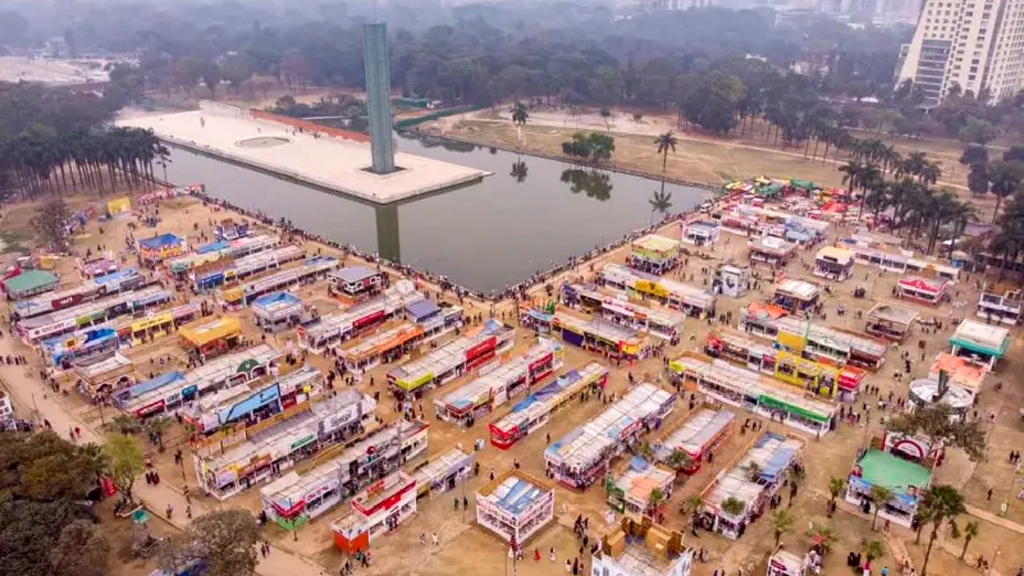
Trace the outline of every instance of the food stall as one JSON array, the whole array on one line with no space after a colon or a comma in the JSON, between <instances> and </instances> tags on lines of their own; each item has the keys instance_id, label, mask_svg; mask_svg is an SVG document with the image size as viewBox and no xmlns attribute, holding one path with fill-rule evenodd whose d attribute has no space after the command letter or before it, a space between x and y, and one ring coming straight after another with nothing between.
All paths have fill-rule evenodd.
<instances>
[{"instance_id":1,"label":"food stall","mask_svg":"<svg viewBox=\"0 0 1024 576\"><path fill-rule=\"evenodd\" d=\"M737 298L741 297L749 291L752 285L750 269L748 265L722 262L715 270L712 282L712 293L718 294L732 298Z\"/></svg>"},{"instance_id":2,"label":"food stall","mask_svg":"<svg viewBox=\"0 0 1024 576\"><path fill-rule=\"evenodd\" d=\"M233 285L246 279L270 270L278 269L284 264L305 258L305 252L297 246L288 245L270 250L256 253L234 259L223 257L213 261L194 264L189 275L193 291L197 293L202 293L224 285Z\"/></svg>"},{"instance_id":3,"label":"food stall","mask_svg":"<svg viewBox=\"0 0 1024 576\"><path fill-rule=\"evenodd\" d=\"M1007 328L984 324L972 320L964 319L949 340L952 355L964 358L971 362L993 370L998 362L1005 354L1010 344L1010 334Z\"/></svg>"},{"instance_id":4,"label":"food stall","mask_svg":"<svg viewBox=\"0 0 1024 576\"><path fill-rule=\"evenodd\" d=\"M717 222L712 220L696 219L696 220L684 222L682 232L682 241L700 247L714 245L718 240L720 233L720 228Z\"/></svg>"},{"instance_id":5,"label":"food stall","mask_svg":"<svg viewBox=\"0 0 1024 576\"><path fill-rule=\"evenodd\" d=\"M824 436L834 428L837 411L835 404L810 398L760 374L721 360L686 351L681 357L670 362L669 367L673 381L681 383L686 390L699 391L720 402L743 409L787 425L808 434Z\"/></svg>"},{"instance_id":6,"label":"food stall","mask_svg":"<svg viewBox=\"0 0 1024 576\"><path fill-rule=\"evenodd\" d=\"M747 368L753 371L774 375L777 351L773 346L764 344L743 333L740 333L728 328L723 328L709 332L704 349L706 354L715 358L720 358Z\"/></svg>"},{"instance_id":7,"label":"food stall","mask_svg":"<svg viewBox=\"0 0 1024 576\"><path fill-rule=\"evenodd\" d=\"M732 540L738 539L753 520L767 511L770 498L778 493L788 478L793 465L798 462L805 443L798 438L767 432L760 436L749 450L730 467L720 472L701 494L704 505L699 518L701 525ZM729 513L722 506L727 501L738 501L742 506L738 514ZM751 469L757 471L752 476Z\"/></svg>"},{"instance_id":8,"label":"food stall","mask_svg":"<svg viewBox=\"0 0 1024 576\"><path fill-rule=\"evenodd\" d=\"M648 517L656 520L661 517L668 500L671 496L675 475L671 470L647 462L639 457L633 457L624 473L614 480L611 476L606 477L605 486L607 493L607 502L611 508L617 512L629 515L635 518Z\"/></svg>"},{"instance_id":9,"label":"food stall","mask_svg":"<svg viewBox=\"0 0 1024 576\"><path fill-rule=\"evenodd\" d=\"M900 278L895 289L895 294L897 298L909 300L932 306L936 306L948 299L948 290L949 280L941 277L928 278L917 276L905 276Z\"/></svg>"},{"instance_id":10,"label":"food stall","mask_svg":"<svg viewBox=\"0 0 1024 576\"><path fill-rule=\"evenodd\" d=\"M337 295L351 302L368 298L379 294L384 288L386 279L382 271L360 266L352 266L339 269L332 272L327 276L328 284L328 291L330 295Z\"/></svg>"},{"instance_id":11,"label":"food stall","mask_svg":"<svg viewBox=\"0 0 1024 576\"><path fill-rule=\"evenodd\" d=\"M631 253L627 259L629 266L646 273L658 275L664 274L678 266L679 262L680 241L655 234L651 234L631 242Z\"/></svg>"},{"instance_id":12,"label":"food stall","mask_svg":"<svg viewBox=\"0 0 1024 576\"><path fill-rule=\"evenodd\" d=\"M612 459L624 452L650 429L660 427L661 420L674 409L676 395L648 382L643 382L630 389L618 400L589 421L547 447L544 453L547 475L573 489L584 490L605 474Z\"/></svg>"},{"instance_id":13,"label":"food stall","mask_svg":"<svg viewBox=\"0 0 1024 576\"><path fill-rule=\"evenodd\" d=\"M178 257L188 252L187 240L172 233L165 233L136 241L136 248L141 263L148 266L153 267L168 259Z\"/></svg>"},{"instance_id":14,"label":"food stall","mask_svg":"<svg viewBox=\"0 0 1024 576\"><path fill-rule=\"evenodd\" d=\"M813 275L839 282L849 279L853 274L854 254L851 250L844 248L832 246L825 246L818 251L815 257L815 265Z\"/></svg>"},{"instance_id":15,"label":"food stall","mask_svg":"<svg viewBox=\"0 0 1024 576\"><path fill-rule=\"evenodd\" d=\"M119 261L113 257L112 253L105 252L101 256L86 260L80 258L76 259L76 266L84 279L91 279L113 273L119 270L120 266Z\"/></svg>"},{"instance_id":16,"label":"food stall","mask_svg":"<svg viewBox=\"0 0 1024 576\"><path fill-rule=\"evenodd\" d=\"M416 513L417 505L417 480L401 471L389 474L355 495L351 500L352 511L330 524L335 545L343 553L352 554L364 550L376 539L397 529L400 524Z\"/></svg>"},{"instance_id":17,"label":"food stall","mask_svg":"<svg viewBox=\"0 0 1024 576\"><path fill-rule=\"evenodd\" d=\"M735 415L732 411L701 408L695 412L672 433L654 446L655 458L659 463L668 464L674 451L681 451L689 458L689 465L680 470L689 476L699 471L708 454L714 452L731 434L735 426Z\"/></svg>"},{"instance_id":18,"label":"food stall","mask_svg":"<svg viewBox=\"0 0 1024 576\"><path fill-rule=\"evenodd\" d=\"M60 336L86 328L99 325L123 316L136 315L170 302L172 298L172 293L157 286L120 294L68 308L64 308L47 314L17 321L16 328L19 335L25 343L32 345L42 339Z\"/></svg>"},{"instance_id":19,"label":"food stall","mask_svg":"<svg viewBox=\"0 0 1024 576\"><path fill-rule=\"evenodd\" d=\"M598 314L605 319L630 330L644 331L653 336L675 343L681 336L685 316L682 312L654 305L646 305L630 300L625 294L590 284L575 284L567 283L562 286L561 293L562 303L568 306L582 309L593 314Z\"/></svg>"},{"instance_id":20,"label":"food stall","mask_svg":"<svg viewBox=\"0 0 1024 576\"><path fill-rule=\"evenodd\" d=\"M253 300L251 306L253 312L255 325L267 332L276 332L289 329L300 324L305 310L303 303L298 297L287 292L276 292Z\"/></svg>"},{"instance_id":21,"label":"food stall","mask_svg":"<svg viewBox=\"0 0 1024 576\"><path fill-rule=\"evenodd\" d=\"M918 318L918 313L911 309L882 303L878 303L873 306L866 316L866 326L865 331L869 334L887 339L896 342L904 341Z\"/></svg>"},{"instance_id":22,"label":"food stall","mask_svg":"<svg viewBox=\"0 0 1024 576\"><path fill-rule=\"evenodd\" d=\"M508 361L492 369L475 379L441 397L433 399L435 414L437 418L459 426L472 427L475 421L484 416L549 376L563 366L565 352L560 344L552 340L542 338L524 354Z\"/></svg>"},{"instance_id":23,"label":"food stall","mask_svg":"<svg viewBox=\"0 0 1024 576\"><path fill-rule=\"evenodd\" d=\"M680 311L694 317L701 317L708 313L714 314L716 298L712 293L700 287L645 273L617 264L607 264L602 268L597 281L605 286L626 292L630 296L643 299L649 298L661 304Z\"/></svg>"},{"instance_id":24,"label":"food stall","mask_svg":"<svg viewBox=\"0 0 1024 576\"><path fill-rule=\"evenodd\" d=\"M397 282L380 296L337 312L321 316L316 320L299 326L297 330L298 342L301 347L315 354L323 354L330 349L335 349L343 343L380 325L386 321L403 313L410 305L425 299L424 294L416 289L411 282L403 280ZM461 322L461 313L457 316Z\"/></svg>"},{"instance_id":25,"label":"food stall","mask_svg":"<svg viewBox=\"0 0 1024 576\"><path fill-rule=\"evenodd\" d=\"M493 319L487 319L482 325L462 336L451 341L442 347L431 351L416 359L405 363L388 371L387 376L391 390L401 398L407 395L419 396L424 391L441 386L490 362L514 346L516 329Z\"/></svg>"},{"instance_id":26,"label":"food stall","mask_svg":"<svg viewBox=\"0 0 1024 576\"><path fill-rule=\"evenodd\" d=\"M413 475L417 482L417 496L421 497L438 495L451 490L471 476L475 460L475 453L467 453L457 448L453 448L449 451L435 457L431 457L426 463L415 470Z\"/></svg>"},{"instance_id":27,"label":"food stall","mask_svg":"<svg viewBox=\"0 0 1024 576\"><path fill-rule=\"evenodd\" d=\"M112 351L99 355L75 359L72 368L73 376L76 380L74 388L91 400L104 398L112 392L126 388L136 383L136 376L134 362L117 351Z\"/></svg>"},{"instance_id":28,"label":"food stall","mask_svg":"<svg viewBox=\"0 0 1024 576\"><path fill-rule=\"evenodd\" d=\"M1017 287L990 282L986 282L978 301L976 315L989 323L993 321L1013 326L1019 323L1022 311L1022 301L1024 301L1024 291Z\"/></svg>"},{"instance_id":29,"label":"food stall","mask_svg":"<svg viewBox=\"0 0 1024 576\"><path fill-rule=\"evenodd\" d=\"M588 388L604 388L609 374L609 368L599 362L593 361L577 369L571 370L560 376L554 381L528 394L526 398L514 405L511 412L499 420L492 422L488 425L492 445L502 449L507 449L516 442L538 429L548 422L552 414L575 400Z\"/></svg>"},{"instance_id":30,"label":"food stall","mask_svg":"<svg viewBox=\"0 0 1024 576\"><path fill-rule=\"evenodd\" d=\"M179 331L183 347L189 354L205 360L224 354L238 346L241 336L241 324L237 317L231 316L221 316L205 320L195 325L183 327Z\"/></svg>"},{"instance_id":31,"label":"food stall","mask_svg":"<svg viewBox=\"0 0 1024 576\"><path fill-rule=\"evenodd\" d=\"M649 341L645 333L625 328L600 317L586 319L563 310L557 310L552 317L552 334L558 336L565 343L598 353L607 358L620 358L632 361L644 359L648 351Z\"/></svg>"},{"instance_id":32,"label":"food stall","mask_svg":"<svg viewBox=\"0 0 1024 576\"><path fill-rule=\"evenodd\" d=\"M818 284L795 279L786 278L775 284L771 303L780 307L791 313L813 309L819 302L822 289Z\"/></svg>"},{"instance_id":33,"label":"food stall","mask_svg":"<svg viewBox=\"0 0 1024 576\"><path fill-rule=\"evenodd\" d=\"M495 534L505 542L515 541L518 546L523 546L535 533L554 520L554 489L548 482L517 469L512 469L498 475L495 479L482 487L476 494L476 516L477 524Z\"/></svg>"}]
</instances>

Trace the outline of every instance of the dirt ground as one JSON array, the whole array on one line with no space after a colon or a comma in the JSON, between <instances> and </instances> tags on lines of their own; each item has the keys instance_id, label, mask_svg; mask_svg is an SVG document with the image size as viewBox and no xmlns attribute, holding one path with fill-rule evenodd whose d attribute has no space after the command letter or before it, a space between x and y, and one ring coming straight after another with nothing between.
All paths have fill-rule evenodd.
<instances>
[{"instance_id":1,"label":"dirt ground","mask_svg":"<svg viewBox=\"0 0 1024 576\"><path fill-rule=\"evenodd\" d=\"M358 574L383 574L491 576L505 570L505 548L494 536L474 524L474 511L453 513L451 493L420 501L419 512L401 527L373 544L374 564ZM813 519L830 524L841 537L827 561L825 574L841 574L847 550L857 549L862 538L882 539L882 534L870 531L869 521L844 505L832 520L824 519L828 477L848 475L856 452L870 436L881 434L883 426L874 418L868 427L840 426L836 433L820 441L809 438L803 457L808 477L790 511L798 520L793 532L782 537L785 546L802 553L809 545L805 526ZM997 413L996 425L990 427L989 459L975 467L955 451L937 473L937 480L963 488L971 504L983 512L997 512L997 500L1005 496L1010 470L1005 458L1010 448L1024 444L1024 435L1017 425L1017 408L1024 404L1024 393L1017 359L1024 341L1014 329L1015 341L996 374L989 378L977 408L982 414ZM556 488L556 521L524 544L529 552L518 572L539 575L562 573L564 559L580 554L570 526L578 513L591 518L592 536L600 536L609 529L600 522L606 509L604 489L594 485L584 493ZM477 455L482 475L455 489L454 495L466 494L470 501L491 470L504 471L517 458L527 472L542 475L546 433L555 440L601 411L601 403L590 401L557 412L545 428L503 452L488 444ZM712 534L685 537L686 545L709 550L709 563L697 565L694 575L703 576L724 568L732 575L742 567L756 575L769 551L773 535L766 519L756 521L736 543ZM853 312L887 301L898 276L857 265L855 278L835 285L822 321L855 329L864 327ZM298 531L296 539L272 525L264 535L276 545L335 574L344 560L331 544L329 524L349 506L343 503ZM993 573L1010 574L1024 561L1013 544L1024 531L1024 503L1011 494L1006 528L983 519L980 536L971 545L967 558L1000 548ZM193 199L176 199L159 205L160 224L155 228L136 231L138 237L170 231L187 234L193 244L212 233L213 222L231 214L215 211ZM716 460L672 493L666 525L684 531L688 520L676 509L688 495L700 493L720 470L737 456L752 437L735 434L716 455ZM470 447L476 438L487 438L486 424L507 414L508 404L468 431L431 418L429 454L409 463L411 468L430 456L446 452L458 442ZM184 356L176 337L172 336L123 352L135 361L141 376L177 367ZM719 260L745 260L746 246L742 239L725 234L707 260L692 255L676 277L699 285L708 283L707 271ZM177 446L187 450L184 431L176 428L167 435L168 452L160 454L147 443L166 484L195 486L191 462L180 468L173 464L172 453ZM94 219L75 241L76 251L121 248L129 218L105 222L102 236ZM919 307L921 314L948 320L941 334L913 334L912 338L927 340L926 362L914 361L913 377L925 376L934 354L947 348L951 310L948 304L938 309ZM376 368L359 386L360 391L382 391L379 413L387 422L398 418L383 386L389 365ZM717 325L688 319L683 343L667 352L668 357L702 347L708 331ZM93 409L74 393L60 399L67 410L98 428L113 415ZM250 490L221 504L203 495L193 498L209 509L230 506L259 511L258 490ZM935 551L932 562L945 574L970 573L972 569L956 560L961 543L949 542L953 554ZM867 380L881 388L881 395L906 396L906 384L896 385L891 368L885 367ZM333 306L323 282L297 293L325 313ZM739 308L768 294L762 289L735 300L719 298L718 311L739 317ZM813 252L803 251L787 270L788 277L809 277ZM651 358L632 368L633 374L664 380L660 358ZM957 284L955 300L967 302L969 312L978 298L973 278ZM680 401L657 435L669 433L688 416L687 404ZM122 550L131 537L123 521L108 521L116 549ZM614 369L607 390L619 394L627 388L627 368ZM150 564L127 561L118 565L117 576L146 574ZM572 347L566 352L566 371L594 358ZM18 204L10 209L7 222L20 226L32 207ZM557 563L532 561L532 549L556 549ZM261 339L248 310L240 312L248 339ZM77 283L71 259L62 260L58 269L67 284ZM468 377L428 393L423 404L464 384ZM523 352L533 340L533 334L521 329L513 355ZM894 571L896 557L903 555L898 547L875 563ZM419 534L438 532L442 545L421 547ZM295 334L287 331L268 339L274 345L285 347ZM484 306L466 301L467 315L488 314ZM330 367L326 359L311 355L307 362L325 371ZM859 284L870 290L866 299L854 299L850 293ZM601 261L625 261L625 249L603 256ZM501 303L495 313L513 323L507 303ZM890 540L912 539L913 535L894 528ZM304 245L308 253L331 250L312 243ZM680 154L670 157L670 168L677 170ZM663 233L679 235L678 225L672 224ZM1005 384L1000 394L990 388L998 380ZM75 197L75 206L99 201ZM997 491L991 502L986 499L989 486ZM616 473L624 467L624 458L613 464ZM849 312L843 317L836 313L840 304ZM911 546L910 555L919 564L916 547ZM591 276L587 265L576 273ZM835 229L833 235L848 234L850 230ZM743 176L759 171L748 166ZM890 349L890 363L899 355ZM543 134L542 127L526 127ZM22 403L18 411L31 411Z\"/></svg>"}]
</instances>

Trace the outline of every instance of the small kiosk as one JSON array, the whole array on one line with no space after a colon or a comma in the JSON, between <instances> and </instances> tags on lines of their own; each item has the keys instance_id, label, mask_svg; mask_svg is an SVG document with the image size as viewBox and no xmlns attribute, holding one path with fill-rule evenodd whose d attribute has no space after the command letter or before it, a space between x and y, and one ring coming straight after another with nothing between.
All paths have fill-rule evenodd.
<instances>
[{"instance_id":1,"label":"small kiosk","mask_svg":"<svg viewBox=\"0 0 1024 576\"><path fill-rule=\"evenodd\" d=\"M949 341L951 346L951 353L955 356L964 358L971 362L985 367L993 371L997 363L1004 355L1010 344L1010 336L1007 328L983 324L966 318L959 326Z\"/></svg>"},{"instance_id":2,"label":"small kiosk","mask_svg":"<svg viewBox=\"0 0 1024 576\"><path fill-rule=\"evenodd\" d=\"M865 331L869 334L887 339L896 342L903 342L918 318L918 313L911 309L887 304L877 303L867 314Z\"/></svg>"},{"instance_id":3,"label":"small kiosk","mask_svg":"<svg viewBox=\"0 0 1024 576\"><path fill-rule=\"evenodd\" d=\"M809 310L815 307L818 303L822 289L819 285L813 283L795 279L786 278L776 284L771 303L781 307L791 313Z\"/></svg>"},{"instance_id":4,"label":"small kiosk","mask_svg":"<svg viewBox=\"0 0 1024 576\"><path fill-rule=\"evenodd\" d=\"M690 244L700 247L714 245L718 240L720 233L720 227L716 221L699 219L683 224L682 240Z\"/></svg>"},{"instance_id":5,"label":"small kiosk","mask_svg":"<svg viewBox=\"0 0 1024 576\"><path fill-rule=\"evenodd\" d=\"M797 249L797 245L777 237L771 236L765 236L753 239L748 243L749 251L749 260L757 262L762 262L774 266L785 266L790 260Z\"/></svg>"},{"instance_id":6,"label":"small kiosk","mask_svg":"<svg viewBox=\"0 0 1024 576\"><path fill-rule=\"evenodd\" d=\"M493 533L506 542L515 541L517 545L522 546L538 531L554 519L554 491L547 481L532 476L520 470L514 469L500 474L492 481L482 487L476 494L476 506L477 524Z\"/></svg>"},{"instance_id":7,"label":"small kiosk","mask_svg":"<svg viewBox=\"0 0 1024 576\"><path fill-rule=\"evenodd\" d=\"M352 554L365 549L376 539L395 530L403 522L416 512L417 500L416 479L401 471L397 471L377 481L355 495L351 500L352 512L331 524L335 546L344 553Z\"/></svg>"},{"instance_id":8,"label":"small kiosk","mask_svg":"<svg viewBox=\"0 0 1024 576\"><path fill-rule=\"evenodd\" d=\"M351 266L334 271L327 275L329 293L352 301L361 300L377 295L384 289L385 281L384 274L380 271L360 266Z\"/></svg>"},{"instance_id":9,"label":"small kiosk","mask_svg":"<svg viewBox=\"0 0 1024 576\"><path fill-rule=\"evenodd\" d=\"M852 276L853 272L853 267L855 259L854 254L851 250L843 248L831 246L827 246L820 249L816 254L815 261L814 275L839 282L844 281Z\"/></svg>"},{"instance_id":10,"label":"small kiosk","mask_svg":"<svg viewBox=\"0 0 1024 576\"><path fill-rule=\"evenodd\" d=\"M629 266L649 274L661 275L675 268L679 262L680 241L654 234L650 234L632 242L632 251L628 259Z\"/></svg>"},{"instance_id":11,"label":"small kiosk","mask_svg":"<svg viewBox=\"0 0 1024 576\"><path fill-rule=\"evenodd\" d=\"M732 298L739 298L746 294L751 288L751 277L749 265L738 265L730 262L726 262L719 265L715 270L712 285L712 292Z\"/></svg>"},{"instance_id":12,"label":"small kiosk","mask_svg":"<svg viewBox=\"0 0 1024 576\"><path fill-rule=\"evenodd\" d=\"M616 479L608 476L605 482L608 504L614 510L637 518L650 517L656 520L662 516L664 507L671 496L675 474L670 470L647 462L639 457L632 457L626 471Z\"/></svg>"},{"instance_id":13,"label":"small kiosk","mask_svg":"<svg viewBox=\"0 0 1024 576\"><path fill-rule=\"evenodd\" d=\"M770 498L778 493L788 478L794 464L798 462L805 443L799 439L768 432L762 435L734 466L720 472L701 494L704 505L699 521L703 526L732 540L738 539L753 520L767 511ZM740 503L739 513L727 512L723 505L727 500Z\"/></svg>"},{"instance_id":14,"label":"small kiosk","mask_svg":"<svg viewBox=\"0 0 1024 576\"><path fill-rule=\"evenodd\" d=\"M300 324L303 317L304 309L302 301L297 297L287 292L278 292L258 298L252 302L251 308L253 312L255 325L267 332L276 332L289 329Z\"/></svg>"},{"instance_id":15,"label":"small kiosk","mask_svg":"<svg viewBox=\"0 0 1024 576\"><path fill-rule=\"evenodd\" d=\"M172 233L165 233L148 238L137 240L136 247L140 260L144 265L155 266L167 259L174 258L185 254L188 250L187 240Z\"/></svg>"},{"instance_id":16,"label":"small kiosk","mask_svg":"<svg viewBox=\"0 0 1024 576\"><path fill-rule=\"evenodd\" d=\"M76 380L76 388L90 399L105 397L112 392L132 386L136 381L134 362L117 351L113 351L97 356L79 358L73 362L73 373Z\"/></svg>"},{"instance_id":17,"label":"small kiosk","mask_svg":"<svg viewBox=\"0 0 1024 576\"><path fill-rule=\"evenodd\" d=\"M219 356L237 347L241 337L241 324L237 318L232 316L223 316L204 321L193 326L184 327L179 330L183 347L192 355L205 360Z\"/></svg>"},{"instance_id":18,"label":"small kiosk","mask_svg":"<svg viewBox=\"0 0 1024 576\"><path fill-rule=\"evenodd\" d=\"M948 279L941 277L926 278L919 276L905 276L900 278L895 289L895 294L897 298L909 300L936 307L948 298L947 290L949 283Z\"/></svg>"},{"instance_id":19,"label":"small kiosk","mask_svg":"<svg viewBox=\"0 0 1024 576\"><path fill-rule=\"evenodd\" d=\"M454 448L448 452L432 458L426 463L415 471L413 475L417 484L417 495L421 497L438 495L453 489L459 484L467 480L472 473L475 460L475 454L468 454L457 448Z\"/></svg>"},{"instance_id":20,"label":"small kiosk","mask_svg":"<svg viewBox=\"0 0 1024 576\"><path fill-rule=\"evenodd\" d=\"M690 464L680 471L690 476L699 471L705 458L727 439L734 429L735 413L725 410L714 410L703 408L693 413L682 425L655 446L655 457L659 462L666 463L671 459L673 452L677 450L687 454Z\"/></svg>"},{"instance_id":21,"label":"small kiosk","mask_svg":"<svg viewBox=\"0 0 1024 576\"><path fill-rule=\"evenodd\" d=\"M14 276L3 279L0 285L9 300L13 301L33 297L54 290L59 287L60 281L57 276L44 270L24 270Z\"/></svg>"}]
</instances>

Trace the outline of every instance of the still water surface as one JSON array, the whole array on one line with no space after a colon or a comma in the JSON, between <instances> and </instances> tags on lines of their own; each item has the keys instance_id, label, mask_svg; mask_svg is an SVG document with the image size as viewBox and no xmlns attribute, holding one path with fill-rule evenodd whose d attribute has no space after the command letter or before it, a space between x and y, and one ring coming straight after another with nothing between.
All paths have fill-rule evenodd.
<instances>
[{"instance_id":1,"label":"still water surface","mask_svg":"<svg viewBox=\"0 0 1024 576\"><path fill-rule=\"evenodd\" d=\"M376 207L180 149L172 149L172 161L167 168L169 180L181 184L205 183L208 194L247 209L290 219L296 227L419 269L443 274L466 287L487 292L513 284L576 255L610 242L663 216L652 208L651 198L662 183L641 177L574 167L566 163L452 142L398 136L398 150L493 172L481 182L395 205ZM686 210L708 197L707 190L669 184L664 189L671 194L670 212Z\"/></svg>"}]
</instances>

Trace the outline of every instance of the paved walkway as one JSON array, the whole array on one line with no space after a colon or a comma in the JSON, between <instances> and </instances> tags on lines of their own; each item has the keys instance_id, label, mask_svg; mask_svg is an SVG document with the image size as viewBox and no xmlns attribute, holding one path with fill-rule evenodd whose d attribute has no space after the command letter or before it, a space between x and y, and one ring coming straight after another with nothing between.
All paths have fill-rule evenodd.
<instances>
[{"instance_id":1,"label":"paved walkway","mask_svg":"<svg viewBox=\"0 0 1024 576\"><path fill-rule=\"evenodd\" d=\"M2 366L0 368L0 381L10 393L16 404L29 410L37 410L39 420L46 419L51 423L55 432L67 438L71 429L76 426L80 428L83 442L103 443L103 433L90 427L73 414L51 393L44 389L32 373L38 369L31 366ZM165 482L158 485L148 485L140 478L134 489L134 496L142 501L153 517L158 518L180 529L186 528L189 522L185 514L186 502L182 493ZM259 562L256 572L263 576L323 576L325 572L310 560L272 545L271 554ZM7 326L3 326L4 337L0 341L0 355L25 353L24 348L16 348ZM192 502L193 516L199 516L211 510L199 502ZM168 502L173 506L174 512L170 521L164 516ZM26 415L24 411L19 411L21 415Z\"/></svg>"}]
</instances>

